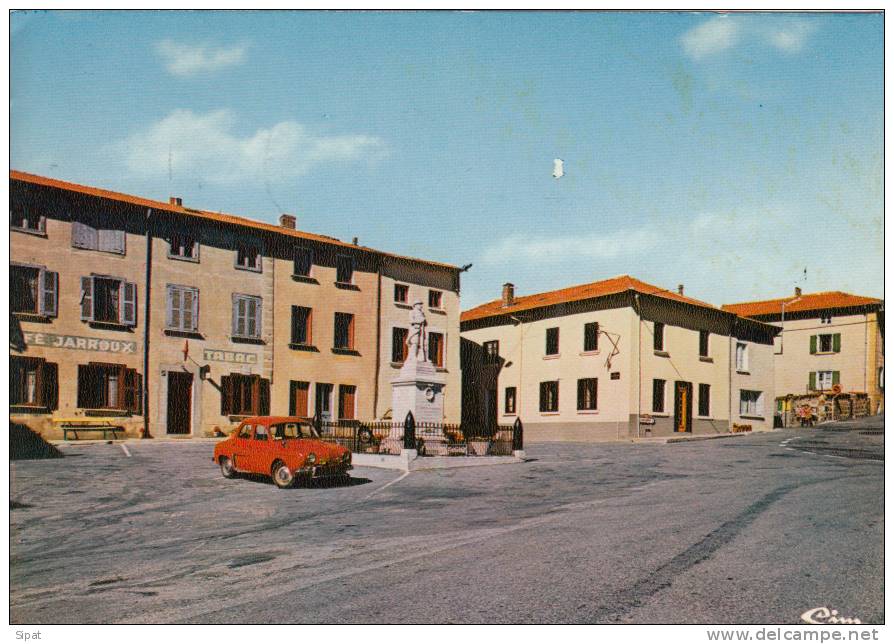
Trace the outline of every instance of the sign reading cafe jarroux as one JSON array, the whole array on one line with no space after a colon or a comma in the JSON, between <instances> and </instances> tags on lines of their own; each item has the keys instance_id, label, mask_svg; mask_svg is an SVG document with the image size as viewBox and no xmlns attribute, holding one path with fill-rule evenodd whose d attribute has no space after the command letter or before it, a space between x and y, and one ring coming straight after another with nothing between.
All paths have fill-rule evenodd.
<instances>
[{"instance_id":1,"label":"sign reading cafe jarroux","mask_svg":"<svg viewBox=\"0 0 894 644\"><path fill-rule=\"evenodd\" d=\"M111 340L98 338L35 332L25 332L24 336L26 345L79 350L84 350L114 353L133 354L138 350L136 341Z\"/></svg>"}]
</instances>

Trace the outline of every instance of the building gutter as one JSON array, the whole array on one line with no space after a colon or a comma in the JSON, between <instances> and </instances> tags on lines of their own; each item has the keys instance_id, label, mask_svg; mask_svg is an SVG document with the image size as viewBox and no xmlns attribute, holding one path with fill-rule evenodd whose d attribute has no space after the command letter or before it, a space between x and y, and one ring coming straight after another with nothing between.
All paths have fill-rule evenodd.
<instances>
[{"instance_id":1,"label":"building gutter","mask_svg":"<svg viewBox=\"0 0 894 644\"><path fill-rule=\"evenodd\" d=\"M142 396L143 428L139 438L147 439L152 438L149 427L149 384L150 378L149 369L151 290L152 258L152 238L150 222L153 212L149 207L146 213L146 246L145 289L143 339L143 387Z\"/></svg>"}]
</instances>

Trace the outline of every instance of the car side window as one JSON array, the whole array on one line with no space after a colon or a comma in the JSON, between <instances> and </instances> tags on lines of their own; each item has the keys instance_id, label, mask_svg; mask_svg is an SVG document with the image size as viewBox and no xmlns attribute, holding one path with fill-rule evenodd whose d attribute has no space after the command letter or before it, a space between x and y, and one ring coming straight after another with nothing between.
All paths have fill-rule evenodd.
<instances>
[{"instance_id":1,"label":"car side window","mask_svg":"<svg viewBox=\"0 0 894 644\"><path fill-rule=\"evenodd\" d=\"M276 425L274 429L274 439L292 439L301 437L301 433L299 425L295 423L283 423L285 424Z\"/></svg>"},{"instance_id":2,"label":"car side window","mask_svg":"<svg viewBox=\"0 0 894 644\"><path fill-rule=\"evenodd\" d=\"M268 432L266 426L260 424L255 426L255 440L264 441L268 440Z\"/></svg>"},{"instance_id":3,"label":"car side window","mask_svg":"<svg viewBox=\"0 0 894 644\"><path fill-rule=\"evenodd\" d=\"M243 424L239 430L238 437L247 439L251 437L251 433L252 427L250 424Z\"/></svg>"}]
</instances>

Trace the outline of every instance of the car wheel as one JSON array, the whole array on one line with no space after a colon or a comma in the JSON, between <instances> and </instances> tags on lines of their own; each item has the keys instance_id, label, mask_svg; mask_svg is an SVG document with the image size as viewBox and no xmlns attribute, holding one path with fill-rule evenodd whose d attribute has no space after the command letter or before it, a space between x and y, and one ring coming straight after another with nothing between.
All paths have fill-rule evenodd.
<instances>
[{"instance_id":1,"label":"car wheel","mask_svg":"<svg viewBox=\"0 0 894 644\"><path fill-rule=\"evenodd\" d=\"M283 462L276 462L272 469L272 477L274 482L278 487L283 489L291 487L295 482L295 475Z\"/></svg>"},{"instance_id":2,"label":"car wheel","mask_svg":"<svg viewBox=\"0 0 894 644\"><path fill-rule=\"evenodd\" d=\"M230 479L235 477L237 472L232 462L229 458L225 457L220 457L219 462L221 472L224 478Z\"/></svg>"}]
</instances>

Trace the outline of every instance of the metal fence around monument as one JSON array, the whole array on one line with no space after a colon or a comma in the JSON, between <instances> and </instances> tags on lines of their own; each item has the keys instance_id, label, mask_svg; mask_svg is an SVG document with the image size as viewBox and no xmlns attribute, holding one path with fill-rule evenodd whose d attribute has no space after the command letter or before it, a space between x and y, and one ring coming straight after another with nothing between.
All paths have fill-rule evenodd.
<instances>
[{"instance_id":1,"label":"metal fence around monument","mask_svg":"<svg viewBox=\"0 0 894 644\"><path fill-rule=\"evenodd\" d=\"M472 428L462 424L442 423L418 423L410 416L403 421L375 421L367 422L356 420L322 421L313 418L313 423L322 440L338 444L349 449L354 453L389 454L399 454L402 449L416 449L421 456L493 456L512 455L514 450L523 450L523 443L521 421L516 421L515 425L496 425L489 428Z\"/></svg>"}]
</instances>

